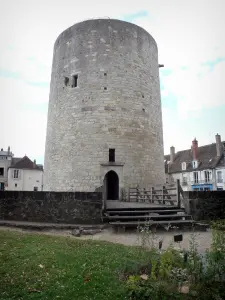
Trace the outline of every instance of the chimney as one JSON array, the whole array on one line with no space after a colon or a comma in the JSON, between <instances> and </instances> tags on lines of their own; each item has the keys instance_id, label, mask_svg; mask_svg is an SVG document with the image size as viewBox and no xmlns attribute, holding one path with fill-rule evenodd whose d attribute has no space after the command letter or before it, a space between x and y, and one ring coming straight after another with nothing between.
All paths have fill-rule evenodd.
<instances>
[{"instance_id":1,"label":"chimney","mask_svg":"<svg viewBox=\"0 0 225 300\"><path fill-rule=\"evenodd\" d=\"M198 152L198 142L195 137L194 140L192 142L192 148L193 160L197 160Z\"/></svg>"},{"instance_id":2,"label":"chimney","mask_svg":"<svg viewBox=\"0 0 225 300\"><path fill-rule=\"evenodd\" d=\"M174 162L175 154L175 148L176 147L172 146L170 148L170 163L173 163Z\"/></svg>"},{"instance_id":3,"label":"chimney","mask_svg":"<svg viewBox=\"0 0 225 300\"><path fill-rule=\"evenodd\" d=\"M8 156L10 153L10 146L8 146Z\"/></svg>"},{"instance_id":4,"label":"chimney","mask_svg":"<svg viewBox=\"0 0 225 300\"><path fill-rule=\"evenodd\" d=\"M217 133L216 137L215 135L216 141L216 147L217 155L219 158L222 154L222 149L221 136Z\"/></svg>"},{"instance_id":5,"label":"chimney","mask_svg":"<svg viewBox=\"0 0 225 300\"><path fill-rule=\"evenodd\" d=\"M34 165L36 165L36 159L34 159Z\"/></svg>"}]
</instances>

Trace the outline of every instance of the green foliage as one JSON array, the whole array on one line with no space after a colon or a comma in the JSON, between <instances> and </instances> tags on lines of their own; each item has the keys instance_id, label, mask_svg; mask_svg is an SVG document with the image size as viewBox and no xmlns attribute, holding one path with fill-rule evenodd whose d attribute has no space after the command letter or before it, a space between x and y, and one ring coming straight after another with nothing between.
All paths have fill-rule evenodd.
<instances>
[{"instance_id":1,"label":"green foliage","mask_svg":"<svg viewBox=\"0 0 225 300\"><path fill-rule=\"evenodd\" d=\"M187 299L184 294L181 299L181 295L178 291L175 286L164 281L160 281L142 280L140 277L136 276L131 276L128 281L127 283L128 291L128 296L133 300L143 300L147 299L162 300L166 300Z\"/></svg>"},{"instance_id":2,"label":"green foliage","mask_svg":"<svg viewBox=\"0 0 225 300\"><path fill-rule=\"evenodd\" d=\"M135 247L129 247L111 243L80 240L69 237L61 237L36 234L23 233L0 230L0 300L31 300L74 299L85 300L89 299L94 300L122 300L126 299L127 290L124 281L119 278L118 270L121 266L132 265L136 260L136 270L146 264L146 251L141 251Z\"/></svg>"},{"instance_id":3,"label":"green foliage","mask_svg":"<svg viewBox=\"0 0 225 300\"><path fill-rule=\"evenodd\" d=\"M140 275L130 276L127 281L127 285L129 296L132 300L151 299L185 299L189 300L193 299L204 300L221 300L225 299L224 283L225 281L225 233L221 228L221 221L212 224L212 234L213 236L211 248L205 256L199 254L198 249L197 236L193 233L189 242L189 250L187 254L187 261L184 257L185 253L174 249L172 245L164 251L160 252L154 245L153 240L157 239L155 234L149 228L149 222L139 230L141 237L142 245L142 249L151 248L152 257L151 266L151 271Z\"/></svg>"},{"instance_id":4,"label":"green foliage","mask_svg":"<svg viewBox=\"0 0 225 300\"><path fill-rule=\"evenodd\" d=\"M207 265L206 270L206 274L207 278L216 278L216 280L221 281L225 281L225 231L221 229L221 225L224 224L224 221L220 221L216 222L212 222L212 243L210 251L207 251L206 260Z\"/></svg>"}]
</instances>

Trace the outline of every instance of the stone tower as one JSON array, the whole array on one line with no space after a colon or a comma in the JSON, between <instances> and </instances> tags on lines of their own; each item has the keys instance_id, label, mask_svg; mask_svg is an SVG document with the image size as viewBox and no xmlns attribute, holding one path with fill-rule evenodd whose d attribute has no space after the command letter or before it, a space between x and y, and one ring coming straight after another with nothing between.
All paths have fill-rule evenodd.
<instances>
[{"instance_id":1,"label":"stone tower","mask_svg":"<svg viewBox=\"0 0 225 300\"><path fill-rule=\"evenodd\" d=\"M138 185L147 186L165 182L162 121L157 44L150 34L138 26L124 21L108 19L95 19L78 23L62 32L57 39L54 46L49 105L45 157L45 170L44 189L50 191L93 191L104 184L109 199L118 199L120 189Z\"/></svg>"}]
</instances>

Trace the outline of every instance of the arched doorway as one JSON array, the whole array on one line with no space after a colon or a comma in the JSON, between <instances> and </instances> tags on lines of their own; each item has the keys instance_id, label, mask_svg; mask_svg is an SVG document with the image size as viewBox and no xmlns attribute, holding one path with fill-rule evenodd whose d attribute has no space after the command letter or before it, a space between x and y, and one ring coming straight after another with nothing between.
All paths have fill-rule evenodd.
<instances>
[{"instance_id":1,"label":"arched doorway","mask_svg":"<svg viewBox=\"0 0 225 300\"><path fill-rule=\"evenodd\" d=\"M105 176L104 182L106 195L106 200L118 200L119 198L119 178L116 172L115 172L111 170Z\"/></svg>"}]
</instances>

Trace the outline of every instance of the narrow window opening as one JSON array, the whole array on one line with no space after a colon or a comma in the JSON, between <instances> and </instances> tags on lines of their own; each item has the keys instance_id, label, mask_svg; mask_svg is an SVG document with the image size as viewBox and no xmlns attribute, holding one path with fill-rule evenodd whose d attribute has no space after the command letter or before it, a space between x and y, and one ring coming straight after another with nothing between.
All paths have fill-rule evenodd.
<instances>
[{"instance_id":1,"label":"narrow window opening","mask_svg":"<svg viewBox=\"0 0 225 300\"><path fill-rule=\"evenodd\" d=\"M109 149L109 162L115 162L115 149Z\"/></svg>"},{"instance_id":2,"label":"narrow window opening","mask_svg":"<svg viewBox=\"0 0 225 300\"><path fill-rule=\"evenodd\" d=\"M13 177L14 178L18 178L19 172L19 170L14 170Z\"/></svg>"},{"instance_id":3,"label":"narrow window opening","mask_svg":"<svg viewBox=\"0 0 225 300\"><path fill-rule=\"evenodd\" d=\"M194 172L194 182L195 184L199 182L198 177L198 172Z\"/></svg>"},{"instance_id":4,"label":"narrow window opening","mask_svg":"<svg viewBox=\"0 0 225 300\"><path fill-rule=\"evenodd\" d=\"M17 183L15 183L15 187L17 187Z\"/></svg>"},{"instance_id":5,"label":"narrow window opening","mask_svg":"<svg viewBox=\"0 0 225 300\"><path fill-rule=\"evenodd\" d=\"M107 90L107 87L104 87L104 90Z\"/></svg>"},{"instance_id":6,"label":"narrow window opening","mask_svg":"<svg viewBox=\"0 0 225 300\"><path fill-rule=\"evenodd\" d=\"M78 75L73 75L72 78L72 85L71 86L72 88L77 87L78 83Z\"/></svg>"},{"instance_id":7,"label":"narrow window opening","mask_svg":"<svg viewBox=\"0 0 225 300\"><path fill-rule=\"evenodd\" d=\"M0 168L0 176L4 176L4 168Z\"/></svg>"},{"instance_id":8,"label":"narrow window opening","mask_svg":"<svg viewBox=\"0 0 225 300\"><path fill-rule=\"evenodd\" d=\"M65 86L68 86L69 82L69 78L68 77L64 77L64 82Z\"/></svg>"},{"instance_id":9,"label":"narrow window opening","mask_svg":"<svg viewBox=\"0 0 225 300\"><path fill-rule=\"evenodd\" d=\"M209 171L205 171L204 174L205 172L205 181L207 184L210 180L210 175Z\"/></svg>"}]
</instances>

